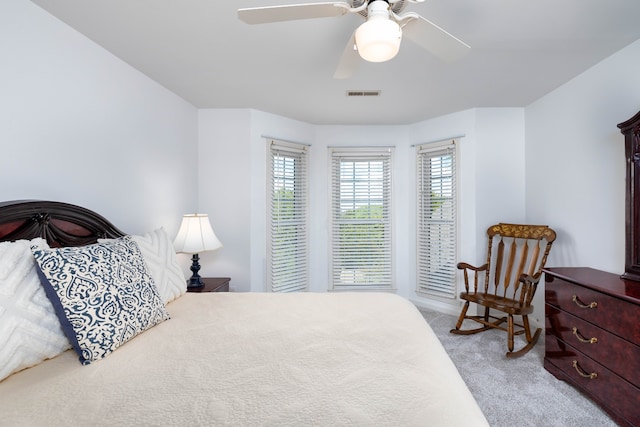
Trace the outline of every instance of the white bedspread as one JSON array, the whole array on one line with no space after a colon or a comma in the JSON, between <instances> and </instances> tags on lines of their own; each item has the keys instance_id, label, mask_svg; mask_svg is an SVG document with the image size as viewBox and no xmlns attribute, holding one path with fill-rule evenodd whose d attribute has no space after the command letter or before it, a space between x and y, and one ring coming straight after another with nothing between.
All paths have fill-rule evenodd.
<instances>
[{"instance_id":1,"label":"white bedspread","mask_svg":"<svg viewBox=\"0 0 640 427\"><path fill-rule=\"evenodd\" d=\"M166 306L172 318L137 337L103 360L83 367L71 350L52 360L13 375L0 383L0 426L143 425L205 426L209 425L256 426L487 426L487 422L447 354L418 311L406 300L393 294L373 293L307 293L285 294L249 293L204 293L184 295Z\"/></svg>"}]
</instances>

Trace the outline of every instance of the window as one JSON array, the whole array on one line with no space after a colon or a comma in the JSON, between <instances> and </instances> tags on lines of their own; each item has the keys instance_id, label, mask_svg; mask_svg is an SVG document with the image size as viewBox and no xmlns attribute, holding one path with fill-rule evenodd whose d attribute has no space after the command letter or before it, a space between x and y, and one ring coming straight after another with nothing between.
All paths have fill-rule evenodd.
<instances>
[{"instance_id":1,"label":"window","mask_svg":"<svg viewBox=\"0 0 640 427\"><path fill-rule=\"evenodd\" d=\"M417 252L418 254L417 291L448 298L456 298L457 224L456 165L456 149L455 140L444 143L417 146L417 184L418 220Z\"/></svg>"},{"instance_id":2,"label":"window","mask_svg":"<svg viewBox=\"0 0 640 427\"><path fill-rule=\"evenodd\" d=\"M331 272L332 289L389 289L393 288L392 267L391 177L391 147L361 149L332 149L331 156Z\"/></svg>"},{"instance_id":3,"label":"window","mask_svg":"<svg viewBox=\"0 0 640 427\"><path fill-rule=\"evenodd\" d=\"M307 147L303 145L269 140L269 186L268 195L267 282L268 289L274 292L288 292L304 290L308 289L307 186Z\"/></svg>"}]
</instances>

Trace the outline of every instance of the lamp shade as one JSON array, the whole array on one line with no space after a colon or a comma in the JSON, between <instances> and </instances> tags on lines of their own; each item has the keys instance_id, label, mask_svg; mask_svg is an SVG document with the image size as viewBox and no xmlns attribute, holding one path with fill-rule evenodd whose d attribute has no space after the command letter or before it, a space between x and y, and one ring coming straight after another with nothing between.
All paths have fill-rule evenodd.
<instances>
[{"instance_id":1,"label":"lamp shade","mask_svg":"<svg viewBox=\"0 0 640 427\"><path fill-rule=\"evenodd\" d=\"M215 234L212 228L207 214L189 214L183 216L182 222L177 235L174 241L174 247L176 252L192 254L196 254L201 252L214 250L222 247L222 244Z\"/></svg>"},{"instance_id":2,"label":"lamp shade","mask_svg":"<svg viewBox=\"0 0 640 427\"><path fill-rule=\"evenodd\" d=\"M365 60L371 62L383 62L392 59L398 53L402 36L400 25L389 17L388 3L382 1L374 1L369 4L368 15L368 20L357 28L355 35L355 41L359 55Z\"/></svg>"}]
</instances>

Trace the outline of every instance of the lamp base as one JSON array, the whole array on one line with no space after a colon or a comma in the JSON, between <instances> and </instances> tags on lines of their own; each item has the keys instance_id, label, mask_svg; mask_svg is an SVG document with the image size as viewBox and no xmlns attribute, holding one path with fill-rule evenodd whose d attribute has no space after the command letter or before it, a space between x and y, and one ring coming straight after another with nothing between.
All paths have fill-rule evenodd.
<instances>
[{"instance_id":1,"label":"lamp base","mask_svg":"<svg viewBox=\"0 0 640 427\"><path fill-rule=\"evenodd\" d=\"M197 288L201 288L204 286L204 282L202 282L201 277L198 273L201 267L199 263L199 256L197 253L192 255L192 264L190 268L192 275L189 279L187 283L187 288L190 289Z\"/></svg>"}]
</instances>

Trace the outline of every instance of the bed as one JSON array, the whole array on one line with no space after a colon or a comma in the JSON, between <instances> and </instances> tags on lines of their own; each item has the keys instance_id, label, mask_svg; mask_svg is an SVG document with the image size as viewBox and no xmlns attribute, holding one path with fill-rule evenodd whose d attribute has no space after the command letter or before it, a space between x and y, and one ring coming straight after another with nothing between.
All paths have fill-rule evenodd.
<instances>
[{"instance_id":1,"label":"bed","mask_svg":"<svg viewBox=\"0 0 640 427\"><path fill-rule=\"evenodd\" d=\"M6 359L24 359L0 380L0 425L17 426L123 425L246 426L488 426L487 421L439 341L416 308L406 299L390 293L187 293L184 275L179 274L180 287L166 285L176 278L175 254L166 236L159 232L129 237L100 215L77 205L45 201L0 202L0 260L0 264L14 258L12 266L0 270L0 364L7 365ZM76 348L83 339L64 328L79 324L56 296L54 258L70 253L76 258L97 247L102 252L133 242L141 255L153 291L142 290L143 299L162 300L162 308L154 308L157 321L95 359L93 351ZM40 346L45 340L51 349L32 358L29 346ZM146 244L167 255L160 262L142 249ZM10 289L11 275L21 269L30 272ZM54 321L51 338L32 330ZM20 257L6 255L18 245L24 249ZM33 288L25 299L14 297L29 286ZM28 320L18 320L21 311L27 312ZM61 309L71 321L59 315ZM109 300L105 297L100 311Z\"/></svg>"}]
</instances>

